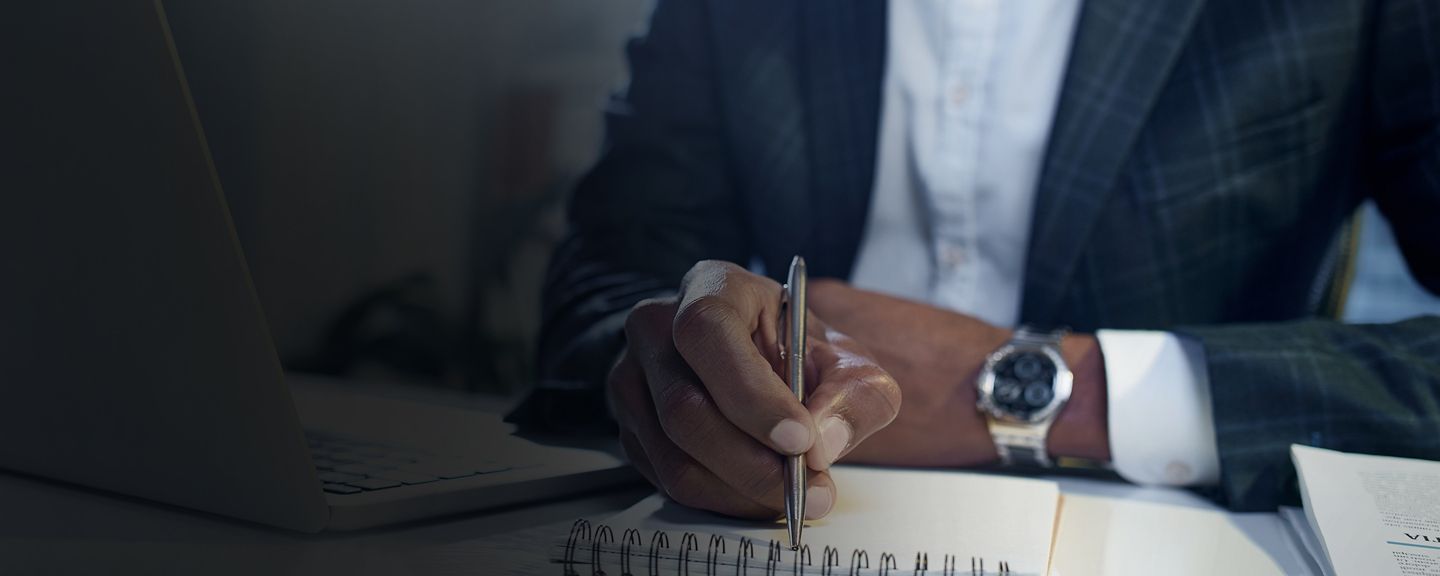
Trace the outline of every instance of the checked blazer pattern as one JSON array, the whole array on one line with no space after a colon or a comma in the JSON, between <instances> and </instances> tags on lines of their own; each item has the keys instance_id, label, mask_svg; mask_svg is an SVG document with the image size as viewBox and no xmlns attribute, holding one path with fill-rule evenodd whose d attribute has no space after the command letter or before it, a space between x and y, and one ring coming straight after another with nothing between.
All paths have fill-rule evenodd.
<instances>
[{"instance_id":1,"label":"checked blazer pattern","mask_svg":"<svg viewBox=\"0 0 1440 576\"><path fill-rule=\"evenodd\" d=\"M1287 445L1296 442L1345 450L1440 459L1440 319L1429 317L1392 325L1349 326L1320 318L1319 288L1331 277L1338 232L1361 201L1372 197L1391 223L1414 276L1430 290L1440 292L1440 3L1433 0L1087 0L1082 9L1038 190L1021 312L1024 322L1074 327L1172 330L1198 338L1206 349L1223 475L1215 496L1237 510L1267 510L1297 497ZM607 110L608 139L602 158L576 190L570 207L571 233L555 254L546 287L541 370L546 390L571 389L582 412L604 417L598 389L619 348L624 314L637 300L674 291L683 273L698 259L724 259L782 274L790 254L805 253L815 276L848 277L863 230L873 179L886 34L884 0L660 0L647 33L627 47L633 78Z\"/></svg>"}]
</instances>

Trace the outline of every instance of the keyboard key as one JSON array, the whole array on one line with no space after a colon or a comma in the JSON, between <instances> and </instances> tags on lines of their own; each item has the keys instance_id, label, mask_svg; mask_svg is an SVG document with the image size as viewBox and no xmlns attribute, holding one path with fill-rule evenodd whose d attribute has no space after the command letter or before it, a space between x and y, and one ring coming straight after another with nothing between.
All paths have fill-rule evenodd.
<instances>
[{"instance_id":1,"label":"keyboard key","mask_svg":"<svg viewBox=\"0 0 1440 576\"><path fill-rule=\"evenodd\" d=\"M532 466L509 460L502 462L477 456L446 456L358 440L307 432L315 464L326 483L347 485L372 490L394 487L403 484L421 484L443 479L463 478L479 474L487 474Z\"/></svg>"},{"instance_id":2,"label":"keyboard key","mask_svg":"<svg viewBox=\"0 0 1440 576\"><path fill-rule=\"evenodd\" d=\"M359 488L342 484L326 483L322 485L325 492L340 494L353 494L363 491Z\"/></svg>"},{"instance_id":3,"label":"keyboard key","mask_svg":"<svg viewBox=\"0 0 1440 576\"><path fill-rule=\"evenodd\" d=\"M396 487L403 484L399 481L381 478L367 478L365 479L346 482L348 485L369 490L376 490Z\"/></svg>"},{"instance_id":4,"label":"keyboard key","mask_svg":"<svg viewBox=\"0 0 1440 576\"><path fill-rule=\"evenodd\" d=\"M322 472L318 474L319 479L328 483L347 483L354 480L361 480L365 476L341 472L330 471L328 472Z\"/></svg>"},{"instance_id":5,"label":"keyboard key","mask_svg":"<svg viewBox=\"0 0 1440 576\"><path fill-rule=\"evenodd\" d=\"M334 470L338 472L363 475L368 475L379 470L375 467L362 463L352 463L335 466Z\"/></svg>"},{"instance_id":6,"label":"keyboard key","mask_svg":"<svg viewBox=\"0 0 1440 576\"><path fill-rule=\"evenodd\" d=\"M384 458L367 462L367 463L389 469L394 469L415 463L417 460L414 458L396 455L391 455Z\"/></svg>"},{"instance_id":7,"label":"keyboard key","mask_svg":"<svg viewBox=\"0 0 1440 576\"><path fill-rule=\"evenodd\" d=\"M443 479L449 479L462 478L478 474L469 468L440 468L427 472Z\"/></svg>"},{"instance_id":8,"label":"keyboard key","mask_svg":"<svg viewBox=\"0 0 1440 576\"><path fill-rule=\"evenodd\" d=\"M471 476L477 473L474 468L463 463L442 460L433 461L424 461L401 467L399 471L433 476L444 479L450 479Z\"/></svg>"},{"instance_id":9,"label":"keyboard key","mask_svg":"<svg viewBox=\"0 0 1440 576\"><path fill-rule=\"evenodd\" d=\"M435 481L439 479L435 476L426 474L409 472L398 470L389 470L376 473L375 477L398 481L408 485L421 484Z\"/></svg>"}]
</instances>

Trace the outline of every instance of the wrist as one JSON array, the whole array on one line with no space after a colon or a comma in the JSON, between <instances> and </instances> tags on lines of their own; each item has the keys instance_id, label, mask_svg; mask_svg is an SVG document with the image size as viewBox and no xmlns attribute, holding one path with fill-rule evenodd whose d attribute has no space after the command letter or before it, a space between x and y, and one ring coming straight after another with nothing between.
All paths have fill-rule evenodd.
<instances>
[{"instance_id":1,"label":"wrist","mask_svg":"<svg viewBox=\"0 0 1440 576\"><path fill-rule=\"evenodd\" d=\"M1046 443L1047 451L1054 457L1067 457L1103 461L1111 461L1108 427L1106 379L1103 356L1097 338L1092 334L1069 334L1061 342L1061 354L1073 375L1072 393L1068 402L1057 415L1048 435Z\"/></svg>"}]
</instances>

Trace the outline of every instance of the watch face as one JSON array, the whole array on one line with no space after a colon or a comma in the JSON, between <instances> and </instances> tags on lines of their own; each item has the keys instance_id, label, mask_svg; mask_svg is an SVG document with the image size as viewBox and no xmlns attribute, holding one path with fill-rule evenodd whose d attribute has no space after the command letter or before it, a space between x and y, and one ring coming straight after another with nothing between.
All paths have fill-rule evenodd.
<instances>
[{"instance_id":1,"label":"watch face","mask_svg":"<svg viewBox=\"0 0 1440 576\"><path fill-rule=\"evenodd\" d=\"M995 364L993 396L995 404L1003 411L1025 419L1043 409L1055 398L1056 365L1046 354L1039 351L1020 351L1002 358Z\"/></svg>"}]
</instances>

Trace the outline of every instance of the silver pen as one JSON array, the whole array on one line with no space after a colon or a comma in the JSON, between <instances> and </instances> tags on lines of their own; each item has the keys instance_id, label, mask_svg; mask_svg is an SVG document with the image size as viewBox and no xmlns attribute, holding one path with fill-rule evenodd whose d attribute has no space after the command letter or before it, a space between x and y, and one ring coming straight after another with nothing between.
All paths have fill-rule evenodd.
<instances>
[{"instance_id":1,"label":"silver pen","mask_svg":"<svg viewBox=\"0 0 1440 576\"><path fill-rule=\"evenodd\" d=\"M804 375L804 355L806 348L806 266L803 258L797 255L792 260L783 294L784 302L784 333L781 353L784 364L785 380L803 406L805 390ZM800 549L803 526L807 483L807 469L803 454L785 458L785 511L791 550Z\"/></svg>"}]
</instances>

